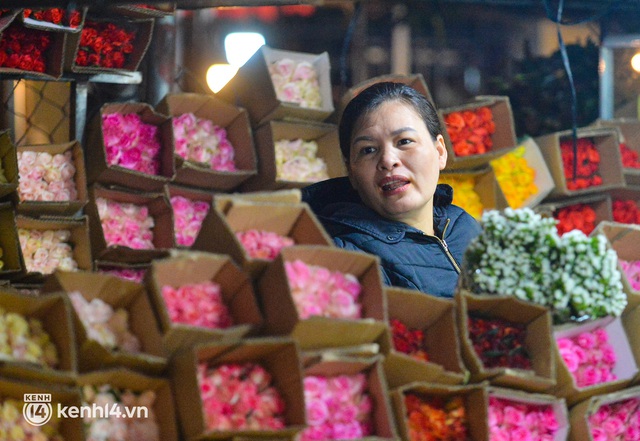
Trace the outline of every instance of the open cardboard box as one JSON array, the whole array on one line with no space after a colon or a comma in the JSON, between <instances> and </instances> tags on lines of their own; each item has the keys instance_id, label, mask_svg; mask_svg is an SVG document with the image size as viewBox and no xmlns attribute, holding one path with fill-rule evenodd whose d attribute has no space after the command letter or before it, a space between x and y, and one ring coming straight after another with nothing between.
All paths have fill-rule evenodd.
<instances>
[{"instance_id":1,"label":"open cardboard box","mask_svg":"<svg viewBox=\"0 0 640 441\"><path fill-rule=\"evenodd\" d=\"M228 439L239 436L264 439L292 437L305 427L306 417L302 378L302 372L298 347L293 340L282 338L242 340L232 344L219 342L198 345L191 349L179 353L171 360L171 373L173 387L183 438L189 440L205 440ZM285 427L280 430L225 430L217 431L208 429L204 417L203 406L196 372L201 362L213 367L231 363L236 364L255 363L260 365L271 375L272 383L285 402Z\"/></svg>"},{"instance_id":2,"label":"open cardboard box","mask_svg":"<svg viewBox=\"0 0 640 441\"><path fill-rule=\"evenodd\" d=\"M325 246L302 245L283 248L280 255L271 263L257 280L255 286L265 319L264 335L291 335L299 344L303 350L351 346L375 342L386 329L387 317L385 298L383 292L379 266L379 260L377 256ZM321 317L300 318L293 299L285 268L285 262L291 262L301 259L306 265L321 266L333 272L337 271L354 275L362 286L359 302L362 306L362 319L355 320Z\"/></svg>"},{"instance_id":3,"label":"open cardboard box","mask_svg":"<svg viewBox=\"0 0 640 441\"><path fill-rule=\"evenodd\" d=\"M115 368L107 370L97 371L80 375L77 380L77 384L81 389L85 386L93 386L97 388L107 385L114 389L122 392L129 390L138 395L147 391L152 391L156 394L152 409L146 409L149 417L153 411L162 441L179 441L176 413L170 381L162 378L148 376L123 368ZM148 417L142 414L143 418Z\"/></svg>"},{"instance_id":4,"label":"open cardboard box","mask_svg":"<svg viewBox=\"0 0 640 441\"><path fill-rule=\"evenodd\" d=\"M197 201L207 203L210 211L213 206L214 194L210 192L173 184L166 184L165 191L172 208L172 215L174 223L174 248L183 248L187 249L191 246L182 245L178 244L176 235L177 235L176 219L175 212L171 198L176 197L182 197L187 199L194 203Z\"/></svg>"},{"instance_id":5,"label":"open cardboard box","mask_svg":"<svg viewBox=\"0 0 640 441\"><path fill-rule=\"evenodd\" d=\"M125 280L137 283L142 283L146 273L150 267L150 262L144 263L131 263L113 262L101 260L96 260L94 263L94 272L106 274L110 274Z\"/></svg>"},{"instance_id":6,"label":"open cardboard box","mask_svg":"<svg viewBox=\"0 0 640 441\"><path fill-rule=\"evenodd\" d=\"M292 140L301 139L305 141L315 141L318 146L316 157L323 160L326 164L328 179L347 175L340 149L336 125L317 122L270 121L255 130L254 134L258 159L258 174L247 181L242 187L243 191L271 190L286 188L300 188L314 183L310 181L293 181L281 179L277 169L275 143L280 140Z\"/></svg>"},{"instance_id":7,"label":"open cardboard box","mask_svg":"<svg viewBox=\"0 0 640 441\"><path fill-rule=\"evenodd\" d=\"M471 382L477 382L487 380L493 385L502 386L533 392L545 392L555 385L555 369L553 352L552 321L550 311L545 307L509 296L483 295L472 294L465 290L459 290L455 295L458 317L458 325L463 358L467 367L471 373ZM476 352L469 336L468 319L470 315L478 315L526 325L525 348L529 354L532 368L528 370L504 367L485 368L481 359Z\"/></svg>"},{"instance_id":8,"label":"open cardboard box","mask_svg":"<svg viewBox=\"0 0 640 441\"><path fill-rule=\"evenodd\" d=\"M462 360L455 311L455 304L453 300L435 297L418 291L394 287L385 287L384 292L387 298L389 320L398 319L409 328L423 330L425 339L425 349L429 357L428 362L416 359L409 355L395 350L392 343L390 348L382 348L382 352L385 353L384 368L389 387L393 389L417 381L426 381L443 384L461 384L466 381L468 373Z\"/></svg>"},{"instance_id":9,"label":"open cardboard box","mask_svg":"<svg viewBox=\"0 0 640 441\"><path fill-rule=\"evenodd\" d=\"M0 198L15 193L17 189L19 180L19 175L16 152L16 148L13 144L8 130L0 131L0 167L7 182L0 182Z\"/></svg>"},{"instance_id":10,"label":"open cardboard box","mask_svg":"<svg viewBox=\"0 0 640 441\"><path fill-rule=\"evenodd\" d=\"M185 160L175 153L176 173L173 182L194 187L223 191L231 191L253 176L257 174L257 163L253 137L248 115L246 110L232 105L215 96L191 93L173 93L165 96L156 107L157 111L173 118L190 112L199 118L209 120L226 131L228 139L235 151L234 160L237 171L217 171L210 168L208 164L202 164Z\"/></svg>"},{"instance_id":11,"label":"open cardboard box","mask_svg":"<svg viewBox=\"0 0 640 441\"><path fill-rule=\"evenodd\" d=\"M253 229L267 231L293 239L296 245L315 245L330 246L334 244L316 217L306 204L302 203L295 204L247 201L242 199L234 199L228 203L226 199L216 199L215 206L209 212L203 222L200 234L191 249L230 255L234 260L240 266L255 279L261 274L270 263L268 259L257 259L250 256L235 234Z\"/></svg>"},{"instance_id":12,"label":"open cardboard box","mask_svg":"<svg viewBox=\"0 0 640 441\"><path fill-rule=\"evenodd\" d=\"M262 317L249 277L234 264L229 256L194 252L176 257L153 261L146 278L146 285L152 297L154 307L160 322L164 346L170 355L181 349L193 346L198 343L215 341L232 342L240 339L250 332L258 330L262 322ZM183 323L172 322L162 294L162 288L168 285L176 288L189 284L196 284L205 282L213 282L220 285L223 301L231 316L233 325L225 329L204 328Z\"/></svg>"},{"instance_id":13,"label":"open cardboard box","mask_svg":"<svg viewBox=\"0 0 640 441\"><path fill-rule=\"evenodd\" d=\"M450 170L467 169L471 169L488 164L492 160L511 150L518 145L515 130L514 120L509 98L506 96L476 96L475 101L458 106L440 109L438 113L443 126L443 135L448 154L446 169ZM493 145L489 151L483 154L470 155L466 156L456 156L453 146L444 122L445 116L451 113L469 110L474 111L482 107L487 107L491 110L495 124L495 133L491 135Z\"/></svg>"},{"instance_id":14,"label":"open cardboard box","mask_svg":"<svg viewBox=\"0 0 640 441\"><path fill-rule=\"evenodd\" d=\"M533 209L544 216L558 219L560 210L579 205L589 205L594 211L596 216L595 221L596 226L603 222L609 222L612 218L611 198L606 194L587 194L587 195L568 197L556 201L546 202Z\"/></svg>"},{"instance_id":15,"label":"open cardboard box","mask_svg":"<svg viewBox=\"0 0 640 441\"><path fill-rule=\"evenodd\" d=\"M628 386L639 371L627 333L620 318L608 317L576 325L571 324L556 326L553 332L554 340L553 347L557 376L556 385L550 392L559 397L564 397L570 406L596 395L618 391ZM609 337L609 343L613 346L617 359L612 372L618 379L614 381L583 387L578 387L571 373L564 362L555 343L559 338L572 338L583 332L592 331L599 328L605 329ZM632 330L638 333L638 325Z\"/></svg>"},{"instance_id":16,"label":"open cardboard box","mask_svg":"<svg viewBox=\"0 0 640 441\"><path fill-rule=\"evenodd\" d=\"M49 31L60 31L72 33L76 33L81 32L88 9L85 7L83 8L73 8L72 10L79 13L81 15L80 22L76 27L72 27L69 22L69 10L64 10L64 18L60 24L39 20L32 17L26 17L24 14L24 10L20 12L20 19L25 27ZM42 10L51 9L49 8L43 8Z\"/></svg>"},{"instance_id":17,"label":"open cardboard box","mask_svg":"<svg viewBox=\"0 0 640 441\"><path fill-rule=\"evenodd\" d=\"M69 150L72 154L72 163L75 168L74 182L77 190L77 199L68 201L47 201L21 200L17 206L17 212L32 216L47 215L63 215L72 216L82 210L88 201L88 194L86 178L84 155L81 145L76 140L68 143L51 145L37 145L21 146L17 147L17 152L37 152L35 153L47 152L53 156L57 154L63 154Z\"/></svg>"},{"instance_id":18,"label":"open cardboard box","mask_svg":"<svg viewBox=\"0 0 640 441\"><path fill-rule=\"evenodd\" d=\"M24 271L24 264L22 258L22 253L19 241L14 211L13 205L9 202L4 202L0 204L0 250L2 250L2 255L0 259L3 263L0 273L0 277L13 277Z\"/></svg>"},{"instance_id":19,"label":"open cardboard box","mask_svg":"<svg viewBox=\"0 0 640 441\"><path fill-rule=\"evenodd\" d=\"M105 186L114 185L141 191L154 192L162 191L165 184L175 177L173 128L170 118L155 111L148 103L107 103L102 106L99 112L90 123L87 139L86 148L87 183L92 184L97 182ZM144 124L158 126L158 136L161 147L158 156L160 167L157 175L147 174L118 165L112 165L107 162L107 155L104 140L102 121L102 116L111 114L138 114Z\"/></svg>"},{"instance_id":20,"label":"open cardboard box","mask_svg":"<svg viewBox=\"0 0 640 441\"><path fill-rule=\"evenodd\" d=\"M165 257L174 244L173 219L171 206L164 193L136 193L123 190L109 189L96 184L89 188L90 200L86 207L86 212L89 218L91 237L91 245L93 254L96 259L127 263L141 263L148 262L156 258ZM150 216L154 219L153 236L154 249L135 249L120 245L109 245L106 241L96 203L97 198L104 198L110 201L147 207Z\"/></svg>"},{"instance_id":21,"label":"open cardboard box","mask_svg":"<svg viewBox=\"0 0 640 441\"><path fill-rule=\"evenodd\" d=\"M88 337L87 332L77 313L73 310L76 346L78 351L79 370L83 372L117 366L126 367L153 375L161 374L167 366L163 353L160 329L147 293L143 285L122 280L114 276L87 272L57 272L45 280L42 293L65 291L67 294L78 290L86 300L100 299L116 310L123 307L128 314L130 332L139 339L141 346L141 353L132 353L117 349L111 349Z\"/></svg>"},{"instance_id":22,"label":"open cardboard box","mask_svg":"<svg viewBox=\"0 0 640 441\"><path fill-rule=\"evenodd\" d=\"M314 54L275 49L263 45L238 71L232 80L219 91L217 95L229 103L237 104L248 110L253 128L257 127L270 120L307 120L322 121L332 114L334 109L330 73L330 63L328 53ZM297 63L304 61L311 63L317 73L321 97L321 108L312 108L302 107L298 103L281 101L277 98L275 88L268 69L270 64L286 58L292 59Z\"/></svg>"},{"instance_id":23,"label":"open cardboard box","mask_svg":"<svg viewBox=\"0 0 640 441\"><path fill-rule=\"evenodd\" d=\"M443 385L426 382L414 382L391 391L391 398L400 437L404 440L410 440L409 428L407 422L407 409L405 403L405 396L411 394L426 398L433 397L440 397L451 398L459 396L463 398L469 439L476 441L489 441L489 436L487 387L486 383L462 386L450 385Z\"/></svg>"},{"instance_id":24,"label":"open cardboard box","mask_svg":"<svg viewBox=\"0 0 640 441\"><path fill-rule=\"evenodd\" d=\"M640 154L640 120L636 118L618 118L610 120L602 120L600 119L595 122L595 127L611 127L619 129L620 143L624 142L628 148ZM640 168L623 168L623 172L625 179L627 185L640 185Z\"/></svg>"},{"instance_id":25,"label":"open cardboard box","mask_svg":"<svg viewBox=\"0 0 640 441\"><path fill-rule=\"evenodd\" d=\"M637 185L633 186L629 186L611 189L606 192L611 197L612 210L616 201L633 201L636 207L640 210L640 186ZM636 225L640 223L640 219L638 219ZM615 221L613 217L613 210L612 213L612 220Z\"/></svg>"},{"instance_id":26,"label":"open cardboard box","mask_svg":"<svg viewBox=\"0 0 640 441\"><path fill-rule=\"evenodd\" d=\"M3 355L0 359L0 376L11 377L27 381L36 381L54 383L73 384L77 371L77 363L76 348L74 344L74 327L71 320L71 306L62 293L53 293L47 296L37 297L23 295L16 291L2 287L0 291L0 308L6 313L17 313L28 319L35 318L41 322L44 330L49 336L56 348L58 357L58 365L53 368L35 363L18 360L10 356Z\"/></svg>"},{"instance_id":27,"label":"open cardboard box","mask_svg":"<svg viewBox=\"0 0 640 441\"><path fill-rule=\"evenodd\" d=\"M549 194L549 199L556 199L568 196L589 193L594 193L625 185L625 180L622 171L622 165L619 147L620 142L617 129L611 128L595 128L589 127L577 129L577 139L588 138L593 139L596 148L600 156L599 173L602 178L602 184L576 190L567 189L567 180L565 176L560 145L562 140L572 140L572 130L567 130L553 133L535 138L546 161L554 180L555 187Z\"/></svg>"},{"instance_id":28,"label":"open cardboard box","mask_svg":"<svg viewBox=\"0 0 640 441\"><path fill-rule=\"evenodd\" d=\"M330 356L305 367L304 372L304 377L313 376L329 378L344 375L352 376L363 373L366 377L366 388L364 392L370 396L372 403L371 417L372 423L372 434L360 439L377 440L390 439L395 440L399 439L395 426L394 417L389 398L386 380L382 366L382 357L376 357L362 358L345 356L339 357Z\"/></svg>"}]
</instances>

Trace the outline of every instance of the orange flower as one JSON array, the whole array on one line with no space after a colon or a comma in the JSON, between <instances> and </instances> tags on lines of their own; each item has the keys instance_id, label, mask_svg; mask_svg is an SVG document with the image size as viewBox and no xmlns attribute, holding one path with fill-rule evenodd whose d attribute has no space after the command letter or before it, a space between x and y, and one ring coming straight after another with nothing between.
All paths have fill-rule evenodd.
<instances>
[{"instance_id":1,"label":"orange flower","mask_svg":"<svg viewBox=\"0 0 640 441\"><path fill-rule=\"evenodd\" d=\"M490 107L482 107L474 110L466 110L458 112L452 112L444 116L448 135L453 145L454 154L457 156L464 156L482 154L490 151L493 144L491 136L495 131L495 125Z\"/></svg>"}]
</instances>

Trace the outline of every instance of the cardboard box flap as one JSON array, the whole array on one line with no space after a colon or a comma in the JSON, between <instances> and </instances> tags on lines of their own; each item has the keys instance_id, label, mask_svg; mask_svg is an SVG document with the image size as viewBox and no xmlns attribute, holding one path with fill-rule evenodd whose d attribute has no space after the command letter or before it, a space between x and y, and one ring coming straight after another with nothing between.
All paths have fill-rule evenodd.
<instances>
[{"instance_id":1,"label":"cardboard box flap","mask_svg":"<svg viewBox=\"0 0 640 441\"><path fill-rule=\"evenodd\" d=\"M237 201L247 200L245 201L293 204L297 204L302 202L301 190L296 188L297 189L286 189L274 191L225 194L216 194L214 197L215 204L223 213L226 212L228 206L229 206Z\"/></svg>"},{"instance_id":2,"label":"cardboard box flap","mask_svg":"<svg viewBox=\"0 0 640 441\"><path fill-rule=\"evenodd\" d=\"M0 198L15 192L18 186L19 179L18 162L17 164L16 148L13 144L8 130L0 131L0 165L2 169L2 172L7 182L3 183L0 183Z\"/></svg>"},{"instance_id":3,"label":"cardboard box flap","mask_svg":"<svg viewBox=\"0 0 640 441\"><path fill-rule=\"evenodd\" d=\"M22 253L18 235L13 206L11 202L0 203L0 248L2 251L1 259L4 265L0 270L0 274L10 276L17 274L23 271L24 267L22 259Z\"/></svg>"}]
</instances>

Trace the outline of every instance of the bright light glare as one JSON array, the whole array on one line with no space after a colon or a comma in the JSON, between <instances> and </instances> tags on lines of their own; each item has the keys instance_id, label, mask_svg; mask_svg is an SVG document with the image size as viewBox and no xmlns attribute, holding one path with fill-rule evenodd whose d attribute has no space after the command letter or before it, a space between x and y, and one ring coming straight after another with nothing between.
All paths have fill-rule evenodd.
<instances>
[{"instance_id":1,"label":"bright light glare","mask_svg":"<svg viewBox=\"0 0 640 441\"><path fill-rule=\"evenodd\" d=\"M216 93L222 89L235 75L239 67L235 67L228 64L214 64L209 67L206 74L206 80L208 85L213 92Z\"/></svg>"},{"instance_id":2,"label":"bright light glare","mask_svg":"<svg viewBox=\"0 0 640 441\"><path fill-rule=\"evenodd\" d=\"M631 61L631 65L633 69L637 72L640 72L640 53L636 53L632 58Z\"/></svg>"},{"instance_id":3,"label":"bright light glare","mask_svg":"<svg viewBox=\"0 0 640 441\"><path fill-rule=\"evenodd\" d=\"M265 39L263 35L253 32L236 32L228 34L225 38L224 43L226 56L228 63L233 66L240 67L245 64L248 59L262 46L265 44Z\"/></svg>"}]
</instances>

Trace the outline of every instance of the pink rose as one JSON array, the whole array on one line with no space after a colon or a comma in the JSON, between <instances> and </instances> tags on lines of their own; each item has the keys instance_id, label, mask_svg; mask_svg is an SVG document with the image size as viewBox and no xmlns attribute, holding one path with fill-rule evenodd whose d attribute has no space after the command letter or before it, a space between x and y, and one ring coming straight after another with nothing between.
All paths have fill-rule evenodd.
<instances>
[{"instance_id":1,"label":"pink rose","mask_svg":"<svg viewBox=\"0 0 640 441\"><path fill-rule=\"evenodd\" d=\"M329 411L325 402L321 399L313 399L306 400L307 417L307 422L309 425L316 426L321 424L325 422L329 417Z\"/></svg>"}]
</instances>

